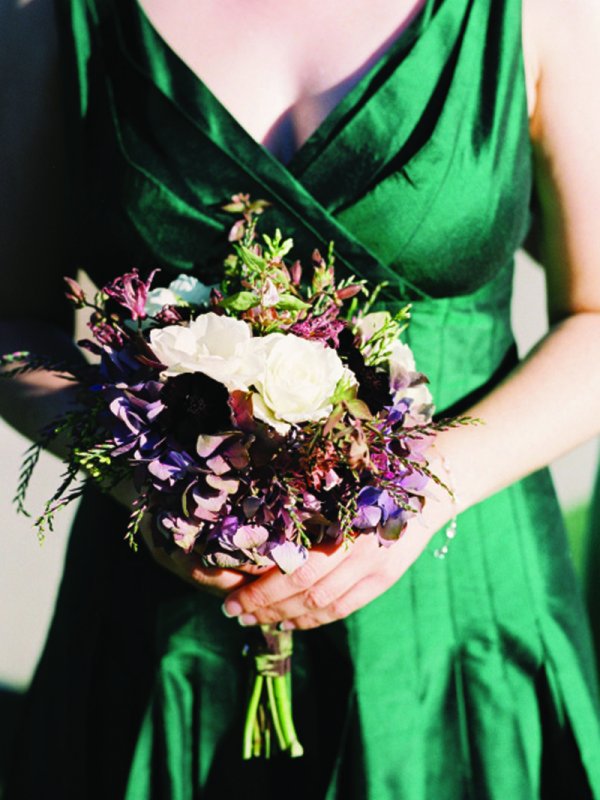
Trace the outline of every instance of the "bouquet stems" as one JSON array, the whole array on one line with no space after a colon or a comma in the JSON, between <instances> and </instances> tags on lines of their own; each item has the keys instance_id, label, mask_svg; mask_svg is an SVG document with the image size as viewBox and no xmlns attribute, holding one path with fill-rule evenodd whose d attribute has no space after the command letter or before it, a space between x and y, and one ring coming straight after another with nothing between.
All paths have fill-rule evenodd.
<instances>
[{"instance_id":1,"label":"bouquet stems","mask_svg":"<svg viewBox=\"0 0 600 800\"><path fill-rule=\"evenodd\" d=\"M244 728L243 743L243 758L247 760L254 757L271 757L273 739L280 751L286 753L291 757L303 756L303 749L298 739L293 719L291 697L291 659L293 648L292 631L279 631L275 624L261 625L262 641L251 650L254 673Z\"/></svg>"}]
</instances>

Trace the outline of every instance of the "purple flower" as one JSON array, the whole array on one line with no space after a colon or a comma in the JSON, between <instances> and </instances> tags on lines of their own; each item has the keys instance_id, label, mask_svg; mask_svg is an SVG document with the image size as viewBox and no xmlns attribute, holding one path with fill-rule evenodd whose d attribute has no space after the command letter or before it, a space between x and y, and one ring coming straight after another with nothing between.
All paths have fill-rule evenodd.
<instances>
[{"instance_id":1,"label":"purple flower","mask_svg":"<svg viewBox=\"0 0 600 800\"><path fill-rule=\"evenodd\" d=\"M194 517L209 522L217 522L222 515L227 503L230 492L224 489L216 489L210 486L208 482L201 481L194 484L189 493L190 500L188 504Z\"/></svg>"},{"instance_id":2,"label":"purple flower","mask_svg":"<svg viewBox=\"0 0 600 800\"><path fill-rule=\"evenodd\" d=\"M102 316L98 312L94 312L91 316L87 324L97 342L102 345L114 348L118 348L123 346L126 340L124 333L117 327L109 322Z\"/></svg>"},{"instance_id":3,"label":"purple flower","mask_svg":"<svg viewBox=\"0 0 600 800\"><path fill-rule=\"evenodd\" d=\"M376 532L380 544L388 546L400 536L406 526L408 519L412 514L397 504L394 499L386 489L380 489L374 486L366 486L360 491L357 499L359 510L353 522L354 527L367 532Z\"/></svg>"},{"instance_id":4,"label":"purple flower","mask_svg":"<svg viewBox=\"0 0 600 800\"><path fill-rule=\"evenodd\" d=\"M131 347L127 346L117 349L107 344L102 347L101 355L100 376L108 383L130 383L139 381L140 373L143 367L139 360L135 356Z\"/></svg>"},{"instance_id":5,"label":"purple flower","mask_svg":"<svg viewBox=\"0 0 600 800\"><path fill-rule=\"evenodd\" d=\"M112 454L116 456L133 451L132 455L139 460L152 458L158 446L164 438L155 425L155 420L162 412L164 407L158 396L160 384L150 381L133 387L119 388L121 387L103 388L103 394L109 401L108 406L110 413L107 417L107 424L117 448Z\"/></svg>"},{"instance_id":6,"label":"purple flower","mask_svg":"<svg viewBox=\"0 0 600 800\"><path fill-rule=\"evenodd\" d=\"M190 468L196 465L193 459L187 453L178 451L173 449L168 449L158 457L149 462L147 466L148 472L155 478L154 485L160 490L164 490L165 486L171 487L186 476L190 472Z\"/></svg>"},{"instance_id":7,"label":"purple flower","mask_svg":"<svg viewBox=\"0 0 600 800\"><path fill-rule=\"evenodd\" d=\"M103 288L104 292L130 311L133 320L144 319L146 316L145 308L149 290L151 286L154 276L158 270L153 270L145 282L139 277L138 270L134 268L131 272L126 273L112 281Z\"/></svg>"},{"instance_id":8,"label":"purple flower","mask_svg":"<svg viewBox=\"0 0 600 800\"><path fill-rule=\"evenodd\" d=\"M226 515L220 524L214 527L210 534L206 549L203 555L205 563L217 566L226 567L252 563L261 566L267 566L272 565L272 561L269 557L269 551L272 546L270 539L270 532L264 526L242 523L236 516Z\"/></svg>"},{"instance_id":9,"label":"purple flower","mask_svg":"<svg viewBox=\"0 0 600 800\"><path fill-rule=\"evenodd\" d=\"M264 526L247 524L245 525L240 525L233 536L232 541L236 548L243 550L251 550L259 548L267 542L269 538L269 532Z\"/></svg>"},{"instance_id":10,"label":"purple flower","mask_svg":"<svg viewBox=\"0 0 600 800\"><path fill-rule=\"evenodd\" d=\"M206 460L206 465L215 475L224 475L233 469L245 469L250 461L248 446L253 440L240 432L234 431L227 433L214 435L202 434L197 438L196 451L201 458Z\"/></svg>"},{"instance_id":11,"label":"purple flower","mask_svg":"<svg viewBox=\"0 0 600 800\"><path fill-rule=\"evenodd\" d=\"M156 523L159 530L164 535L171 538L173 542L187 553L191 552L198 538L202 531L202 523L193 522L185 518L169 512L160 512L156 518Z\"/></svg>"},{"instance_id":12,"label":"purple flower","mask_svg":"<svg viewBox=\"0 0 600 800\"><path fill-rule=\"evenodd\" d=\"M323 313L317 316L310 314L304 319L295 323L290 329L291 333L306 339L318 339L331 342L332 346L337 349L339 346L339 336L346 326L346 323L338 319L340 309L337 306L333 305L327 307Z\"/></svg>"}]
</instances>

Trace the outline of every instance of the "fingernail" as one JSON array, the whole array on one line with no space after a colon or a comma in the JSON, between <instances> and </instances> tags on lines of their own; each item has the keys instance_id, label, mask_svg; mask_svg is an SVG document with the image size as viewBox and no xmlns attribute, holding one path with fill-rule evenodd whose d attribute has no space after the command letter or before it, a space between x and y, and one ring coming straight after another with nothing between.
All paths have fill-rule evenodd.
<instances>
[{"instance_id":1,"label":"fingernail","mask_svg":"<svg viewBox=\"0 0 600 800\"><path fill-rule=\"evenodd\" d=\"M257 624L258 622L257 618L252 614L243 614L238 617L238 623L243 627L252 626Z\"/></svg>"},{"instance_id":2,"label":"fingernail","mask_svg":"<svg viewBox=\"0 0 600 800\"><path fill-rule=\"evenodd\" d=\"M221 609L223 613L227 618L231 618L239 616L243 610L242 606L235 600L228 600L222 605Z\"/></svg>"},{"instance_id":3,"label":"fingernail","mask_svg":"<svg viewBox=\"0 0 600 800\"><path fill-rule=\"evenodd\" d=\"M285 620L280 622L277 624L277 629L280 631L287 631L295 629L295 624L291 621L289 620Z\"/></svg>"}]
</instances>

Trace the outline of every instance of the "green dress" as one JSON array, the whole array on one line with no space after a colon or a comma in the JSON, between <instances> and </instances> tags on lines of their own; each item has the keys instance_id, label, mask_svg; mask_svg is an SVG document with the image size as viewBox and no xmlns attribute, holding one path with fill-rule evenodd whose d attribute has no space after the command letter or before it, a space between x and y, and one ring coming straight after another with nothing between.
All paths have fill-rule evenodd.
<instances>
[{"instance_id":1,"label":"green dress","mask_svg":"<svg viewBox=\"0 0 600 800\"><path fill-rule=\"evenodd\" d=\"M595 648L597 666L600 671L600 582L599 578L600 572L600 470L596 479L595 488L590 508L584 564L584 583L587 608L592 625L593 640Z\"/></svg>"},{"instance_id":2,"label":"green dress","mask_svg":"<svg viewBox=\"0 0 600 800\"><path fill-rule=\"evenodd\" d=\"M75 522L53 626L30 693L9 800L40 797L138 800L285 796L353 800L508 800L548 797L600 798L600 729L589 636L551 480L543 469L463 513L446 559L432 555L445 539L441 530L409 572L383 595L342 622L295 635L294 702L305 759L241 763L240 744L247 675L242 649L250 633L222 615L218 601L181 583L123 542L124 514L108 500L89 492ZM273 201L264 228L279 226L294 237L300 255L334 240L339 266L372 282L389 281L384 300L392 310L406 297L415 300L409 337L419 368L428 374L439 411L463 409L497 383L517 363L509 316L514 254L529 227L531 162L521 44L521 0L428 0L419 15L285 166L252 140L153 28L134 0L56 0L63 45L72 188L72 268L81 264L98 284L135 265L143 271L160 265L162 285L181 271L194 272L208 282L218 277L230 219L219 208L235 192Z\"/></svg>"}]
</instances>

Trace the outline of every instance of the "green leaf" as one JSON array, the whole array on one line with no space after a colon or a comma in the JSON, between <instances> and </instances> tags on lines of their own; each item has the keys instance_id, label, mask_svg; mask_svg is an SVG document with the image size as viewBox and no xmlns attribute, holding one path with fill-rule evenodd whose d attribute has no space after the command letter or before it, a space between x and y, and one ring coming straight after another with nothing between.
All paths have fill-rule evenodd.
<instances>
[{"instance_id":1,"label":"green leaf","mask_svg":"<svg viewBox=\"0 0 600 800\"><path fill-rule=\"evenodd\" d=\"M311 306L300 298L290 294L281 294L279 300L276 305L277 309L293 311L301 311L310 308Z\"/></svg>"},{"instance_id":2,"label":"green leaf","mask_svg":"<svg viewBox=\"0 0 600 800\"><path fill-rule=\"evenodd\" d=\"M243 312L260 304L260 300L253 292L245 291L241 291L220 301L219 305L227 311Z\"/></svg>"},{"instance_id":3,"label":"green leaf","mask_svg":"<svg viewBox=\"0 0 600 800\"><path fill-rule=\"evenodd\" d=\"M256 214L261 214L265 210L272 205L269 201L260 199L250 203L249 210Z\"/></svg>"},{"instance_id":4,"label":"green leaf","mask_svg":"<svg viewBox=\"0 0 600 800\"><path fill-rule=\"evenodd\" d=\"M343 403L348 403L356 398L358 389L357 385L350 383L347 376L343 376L337 384L332 401L334 406Z\"/></svg>"},{"instance_id":5,"label":"green leaf","mask_svg":"<svg viewBox=\"0 0 600 800\"><path fill-rule=\"evenodd\" d=\"M262 274L266 268L266 262L264 258L255 254L248 248L238 244L235 249L239 257L245 265Z\"/></svg>"},{"instance_id":6,"label":"green leaf","mask_svg":"<svg viewBox=\"0 0 600 800\"><path fill-rule=\"evenodd\" d=\"M367 404L357 398L345 403L350 414L355 418L367 420L372 418L372 414Z\"/></svg>"},{"instance_id":7,"label":"green leaf","mask_svg":"<svg viewBox=\"0 0 600 800\"><path fill-rule=\"evenodd\" d=\"M328 418L323 428L323 435L327 436L337 427L344 417L345 413L343 406L339 405L334 408L332 412Z\"/></svg>"},{"instance_id":8,"label":"green leaf","mask_svg":"<svg viewBox=\"0 0 600 800\"><path fill-rule=\"evenodd\" d=\"M239 214L243 213L245 209L245 204L238 202L233 202L222 206L222 210L226 212L231 213Z\"/></svg>"},{"instance_id":9,"label":"green leaf","mask_svg":"<svg viewBox=\"0 0 600 800\"><path fill-rule=\"evenodd\" d=\"M274 237L272 238L267 234L263 234L263 239L267 246L271 256L282 260L293 248L294 242L292 237L282 241L282 235L280 229L277 229Z\"/></svg>"}]
</instances>

